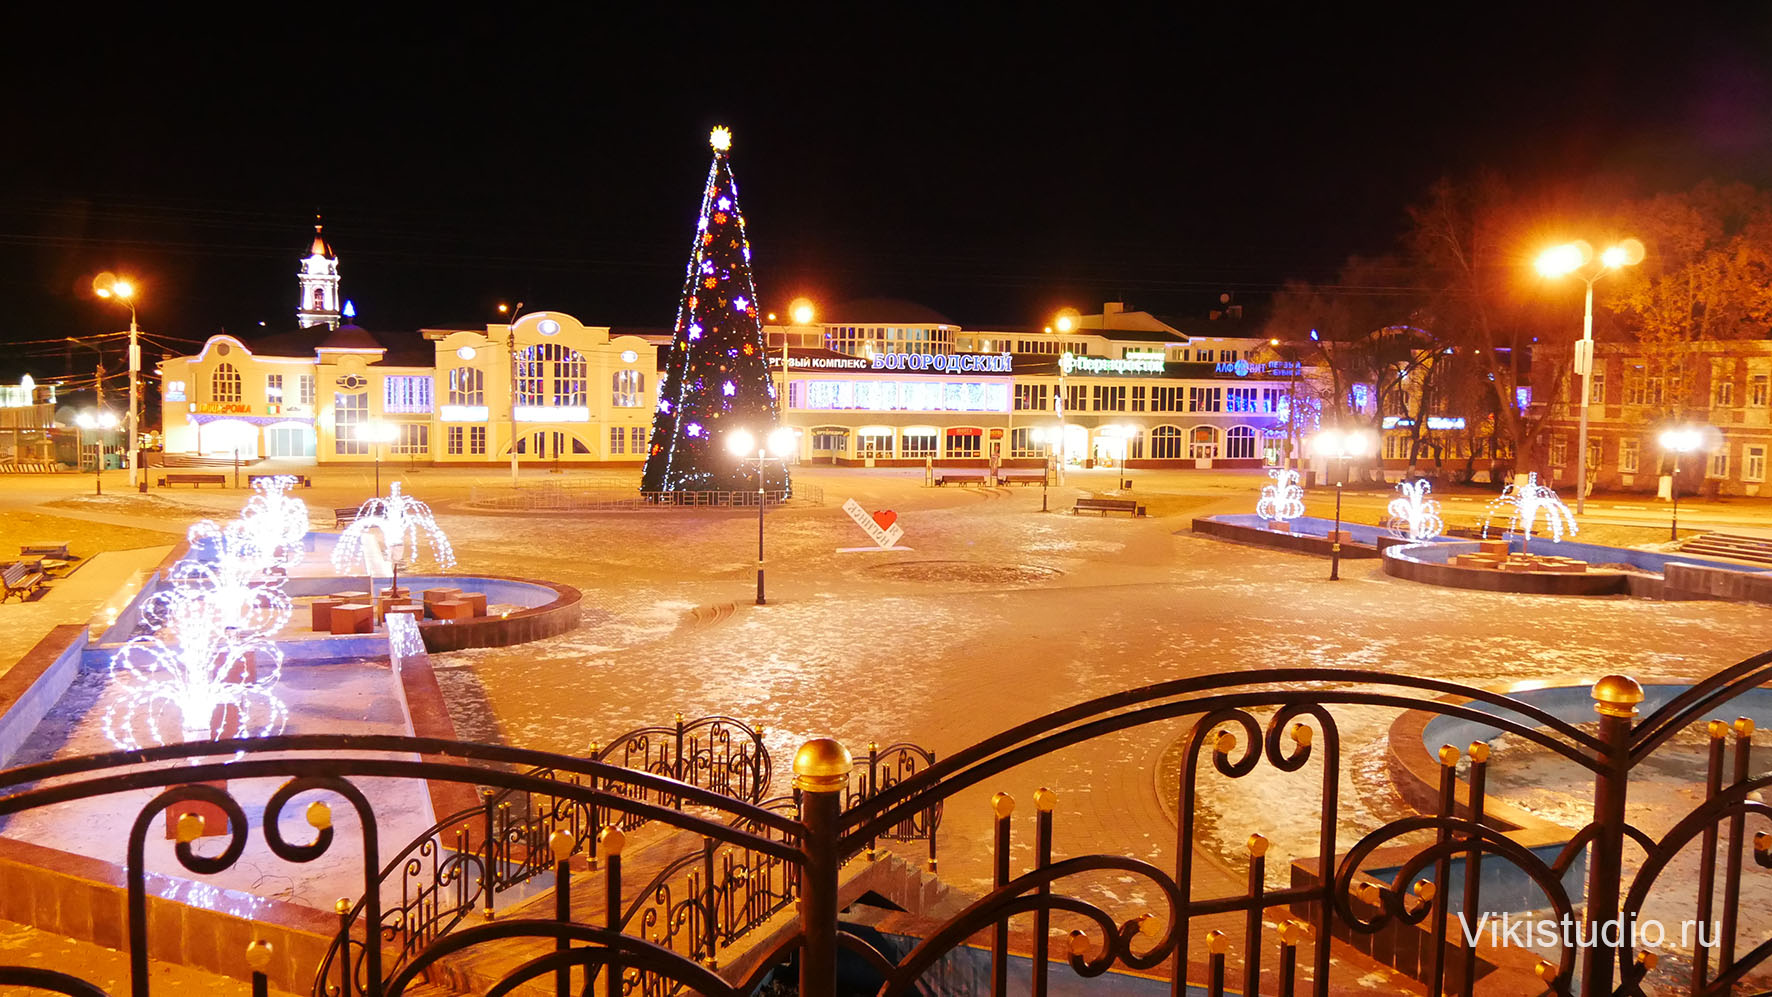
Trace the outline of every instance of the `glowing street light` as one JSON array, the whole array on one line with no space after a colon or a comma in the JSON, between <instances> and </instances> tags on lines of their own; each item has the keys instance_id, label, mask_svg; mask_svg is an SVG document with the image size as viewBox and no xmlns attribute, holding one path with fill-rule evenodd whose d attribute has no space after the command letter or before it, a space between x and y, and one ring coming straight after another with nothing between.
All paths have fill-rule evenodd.
<instances>
[{"instance_id":1,"label":"glowing street light","mask_svg":"<svg viewBox=\"0 0 1772 997\"><path fill-rule=\"evenodd\" d=\"M75 422L78 429L99 432L115 428L118 424L117 416L110 410L84 410L76 415ZM94 470L95 474L95 495L102 495L102 476L103 462L102 437L95 436Z\"/></svg>"},{"instance_id":2,"label":"glowing street light","mask_svg":"<svg viewBox=\"0 0 1772 997\"><path fill-rule=\"evenodd\" d=\"M1330 428L1318 433L1312 440L1313 451L1320 457L1341 462L1341 472L1336 481L1336 506L1334 531L1331 537L1331 580L1339 580L1339 563L1341 547L1341 506L1343 489L1352 458L1368 456L1375 452L1375 439L1371 433L1359 429L1346 431Z\"/></svg>"},{"instance_id":3,"label":"glowing street light","mask_svg":"<svg viewBox=\"0 0 1772 997\"><path fill-rule=\"evenodd\" d=\"M765 462L772 459L784 462L797 448L796 436L790 428L783 426L772 430L765 441L761 442L748 430L741 428L728 432L726 439L727 449L743 463L753 461L757 463L758 483L758 549L756 605L765 605L764 536Z\"/></svg>"},{"instance_id":4,"label":"glowing street light","mask_svg":"<svg viewBox=\"0 0 1772 997\"><path fill-rule=\"evenodd\" d=\"M138 483L140 459L139 442L139 375L141 367L141 357L138 339L138 327L135 303L136 288L131 280L106 272L95 275L92 286L94 294L101 299L120 301L129 308L131 316L129 354L129 404L127 424L128 429L129 485L134 488Z\"/></svg>"},{"instance_id":5,"label":"glowing street light","mask_svg":"<svg viewBox=\"0 0 1772 997\"><path fill-rule=\"evenodd\" d=\"M1698 429L1688 426L1665 429L1658 438L1663 450L1673 454L1673 462L1671 482L1672 505L1672 522L1670 528L1670 540L1677 540L1677 516L1678 506L1680 457L1684 454L1698 450L1703 443L1703 435Z\"/></svg>"},{"instance_id":6,"label":"glowing street light","mask_svg":"<svg viewBox=\"0 0 1772 997\"><path fill-rule=\"evenodd\" d=\"M1065 485L1066 463L1066 433L1064 403L1066 371L1066 365L1061 363L1058 367L1058 386L1053 398L1053 410L1058 421L1055 454L1055 461L1057 473L1057 485ZM1067 334L1077 329L1081 314L1073 308L1065 307L1057 313L1048 331L1055 331L1061 334Z\"/></svg>"},{"instance_id":7,"label":"glowing street light","mask_svg":"<svg viewBox=\"0 0 1772 997\"><path fill-rule=\"evenodd\" d=\"M1600 253L1597 260L1592 246L1583 240L1548 248L1535 261L1538 272L1549 279L1574 274L1586 284L1583 335L1575 349L1574 372L1581 377L1577 470L1577 514L1584 513L1587 488L1588 426L1590 398L1590 382L1593 351L1592 328L1594 282L1604 275L1641 262L1645 255L1645 247L1638 239L1628 238ZM1591 264L1594 268L1587 273L1581 270Z\"/></svg>"},{"instance_id":8,"label":"glowing street light","mask_svg":"<svg viewBox=\"0 0 1772 997\"><path fill-rule=\"evenodd\" d=\"M397 423L379 421L353 424L352 439L369 442L375 458L375 482L374 495L380 496L379 473L383 447L398 437L400 431Z\"/></svg>"}]
</instances>

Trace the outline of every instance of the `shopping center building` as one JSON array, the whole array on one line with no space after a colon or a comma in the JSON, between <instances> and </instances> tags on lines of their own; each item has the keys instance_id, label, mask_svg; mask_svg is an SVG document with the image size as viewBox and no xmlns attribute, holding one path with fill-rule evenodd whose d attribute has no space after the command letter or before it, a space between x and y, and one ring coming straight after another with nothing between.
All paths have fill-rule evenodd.
<instances>
[{"instance_id":1,"label":"shopping center building","mask_svg":"<svg viewBox=\"0 0 1772 997\"><path fill-rule=\"evenodd\" d=\"M779 391L788 399L784 422L800 434L799 460L863 466L987 466L992 460L1034 467L1056 452L1073 464L1142 467L1257 466L1280 441L1289 390L1301 372L1263 357L1263 345L1229 311L1196 321L1165 319L1109 302L1099 314L1078 316L1069 330L964 328L925 308L900 301L865 301L834 307L829 321L764 326ZM482 328L383 334L325 320L282 335L256 339L216 334L194 355L167 359L160 368L167 452L228 457L310 457L320 463L353 463L391 457L440 465L498 465L517 459L576 465L638 464L647 450L662 353L670 345L670 330L590 326L563 312L537 311ZM325 305L337 301L337 259L319 236L302 272L301 320L315 313L314 254L325 254Z\"/></svg>"}]
</instances>

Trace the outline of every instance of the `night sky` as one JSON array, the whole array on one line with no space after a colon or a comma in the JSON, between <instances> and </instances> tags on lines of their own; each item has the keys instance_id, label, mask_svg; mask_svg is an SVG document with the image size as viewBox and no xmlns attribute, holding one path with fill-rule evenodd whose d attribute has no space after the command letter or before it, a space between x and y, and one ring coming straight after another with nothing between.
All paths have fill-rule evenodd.
<instances>
[{"instance_id":1,"label":"night sky","mask_svg":"<svg viewBox=\"0 0 1772 997\"><path fill-rule=\"evenodd\" d=\"M1035 324L1065 303L1088 309L1111 297L1162 312L1197 312L1224 290L1257 304L1285 278L1327 279L1346 256L1390 248L1407 208L1436 177L1492 166L1522 187L1648 193L1714 176L1772 186L1772 4L1684 5L1457 5L1457 10L1350 14L1338 6L1223 5L1253 12L1244 20L1181 3L1167 16L937 15L889 4L843 13L769 5L774 21L734 4L644 23L582 13L520 22L485 14L357 15L343 5L232 6L226 20L187 18L163 6L57 23L9 13L0 114L9 148L0 163L0 340L15 343L116 330L127 316L90 300L90 275L106 268L139 278L143 329L195 340L223 328L249 336L293 327L296 268L317 210L340 254L344 291L373 331L487 322L500 299L568 311L593 324L666 326L674 314L714 123L728 124L764 305L886 296L917 300L966 325ZM0 376L59 372L64 353L33 358L31 346L0 357Z\"/></svg>"}]
</instances>

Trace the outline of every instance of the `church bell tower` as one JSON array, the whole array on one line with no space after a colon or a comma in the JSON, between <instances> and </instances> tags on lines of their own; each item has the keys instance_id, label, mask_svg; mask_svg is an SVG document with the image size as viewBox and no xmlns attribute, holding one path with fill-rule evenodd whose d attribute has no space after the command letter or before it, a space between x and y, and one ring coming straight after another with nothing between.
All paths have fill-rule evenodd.
<instances>
[{"instance_id":1,"label":"church bell tower","mask_svg":"<svg viewBox=\"0 0 1772 997\"><path fill-rule=\"evenodd\" d=\"M339 324L341 313L339 286L338 260L334 251L323 235L320 217L316 215L313 240L298 276L300 291L297 315L299 328L321 325L336 328Z\"/></svg>"}]
</instances>

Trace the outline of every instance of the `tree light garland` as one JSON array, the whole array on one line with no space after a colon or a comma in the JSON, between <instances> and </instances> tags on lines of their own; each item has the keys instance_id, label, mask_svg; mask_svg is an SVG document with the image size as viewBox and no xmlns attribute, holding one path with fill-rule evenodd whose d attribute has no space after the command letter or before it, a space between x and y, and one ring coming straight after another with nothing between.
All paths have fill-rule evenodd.
<instances>
[{"instance_id":1,"label":"tree light garland","mask_svg":"<svg viewBox=\"0 0 1772 997\"><path fill-rule=\"evenodd\" d=\"M1398 483L1399 497L1392 499L1387 508L1388 517L1387 526L1393 536L1416 541L1425 540L1440 535L1446 527L1440 512L1440 504L1430 497L1431 487L1425 478L1412 481L1402 481Z\"/></svg>"},{"instance_id":2,"label":"tree light garland","mask_svg":"<svg viewBox=\"0 0 1772 997\"><path fill-rule=\"evenodd\" d=\"M1268 472L1274 483L1263 487L1256 508L1257 515L1265 521L1289 521L1303 516L1305 511L1302 488L1298 471L1288 468L1275 468Z\"/></svg>"}]
</instances>

